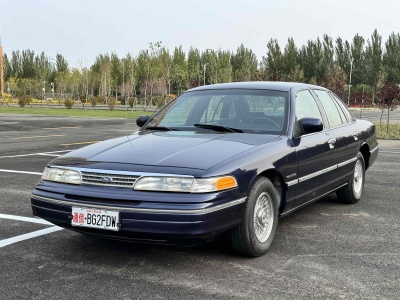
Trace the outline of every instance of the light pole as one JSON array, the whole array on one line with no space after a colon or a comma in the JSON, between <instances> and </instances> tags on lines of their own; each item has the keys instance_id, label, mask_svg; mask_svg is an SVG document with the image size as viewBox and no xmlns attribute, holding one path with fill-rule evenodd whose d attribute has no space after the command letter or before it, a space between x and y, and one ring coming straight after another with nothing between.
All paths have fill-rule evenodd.
<instances>
[{"instance_id":1,"label":"light pole","mask_svg":"<svg viewBox=\"0 0 400 300\"><path fill-rule=\"evenodd\" d=\"M11 83L7 82L7 93L10 94L10 84Z\"/></svg>"},{"instance_id":2,"label":"light pole","mask_svg":"<svg viewBox=\"0 0 400 300\"><path fill-rule=\"evenodd\" d=\"M52 96L53 101L54 99L54 84L55 83L51 82L51 86Z\"/></svg>"},{"instance_id":3,"label":"light pole","mask_svg":"<svg viewBox=\"0 0 400 300\"><path fill-rule=\"evenodd\" d=\"M207 63L204 63L203 68L203 85L205 85L205 79L206 67Z\"/></svg>"},{"instance_id":4,"label":"light pole","mask_svg":"<svg viewBox=\"0 0 400 300\"><path fill-rule=\"evenodd\" d=\"M122 85L123 85L122 90L123 101L124 101L126 107L125 91L125 82L124 73L125 65L125 61L123 58L122 63L123 63L123 67L122 82L123 80Z\"/></svg>"},{"instance_id":5,"label":"light pole","mask_svg":"<svg viewBox=\"0 0 400 300\"><path fill-rule=\"evenodd\" d=\"M349 80L349 84L348 99L348 104L347 102L348 106L350 103L350 99L351 83L352 72L353 64L353 57L351 57L351 64L350 69Z\"/></svg>"},{"instance_id":6,"label":"light pole","mask_svg":"<svg viewBox=\"0 0 400 300\"><path fill-rule=\"evenodd\" d=\"M43 102L45 98L45 85L46 81L43 81L43 85L42 89L43 95L41 103L41 107L43 107Z\"/></svg>"}]
</instances>

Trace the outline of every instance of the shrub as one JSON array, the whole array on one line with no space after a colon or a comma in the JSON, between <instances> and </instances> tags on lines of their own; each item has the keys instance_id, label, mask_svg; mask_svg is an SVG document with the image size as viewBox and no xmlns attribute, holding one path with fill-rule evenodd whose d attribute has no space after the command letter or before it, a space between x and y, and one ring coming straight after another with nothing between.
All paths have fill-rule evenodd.
<instances>
[{"instance_id":1,"label":"shrub","mask_svg":"<svg viewBox=\"0 0 400 300\"><path fill-rule=\"evenodd\" d=\"M107 103L108 106L111 111L113 111L116 103L117 101L117 99L113 97L109 97Z\"/></svg>"},{"instance_id":2,"label":"shrub","mask_svg":"<svg viewBox=\"0 0 400 300\"><path fill-rule=\"evenodd\" d=\"M71 109L74 103L75 102L71 99L65 99L64 102L64 104L67 109Z\"/></svg>"},{"instance_id":3,"label":"shrub","mask_svg":"<svg viewBox=\"0 0 400 300\"><path fill-rule=\"evenodd\" d=\"M125 97L123 96L118 96L118 98L117 98L121 105L125 105Z\"/></svg>"},{"instance_id":4,"label":"shrub","mask_svg":"<svg viewBox=\"0 0 400 300\"><path fill-rule=\"evenodd\" d=\"M155 96L154 99L154 104L159 107L164 105L167 101L167 97L165 95L161 95L159 96Z\"/></svg>"},{"instance_id":5,"label":"shrub","mask_svg":"<svg viewBox=\"0 0 400 300\"><path fill-rule=\"evenodd\" d=\"M98 104L100 104L104 102L105 101L105 97L103 96L94 96L96 97L91 97L89 100L92 106L94 107Z\"/></svg>"},{"instance_id":6,"label":"shrub","mask_svg":"<svg viewBox=\"0 0 400 300\"><path fill-rule=\"evenodd\" d=\"M18 98L18 103L20 107L24 107L25 105L29 105L31 101L31 97L27 95L23 95Z\"/></svg>"},{"instance_id":7,"label":"shrub","mask_svg":"<svg viewBox=\"0 0 400 300\"><path fill-rule=\"evenodd\" d=\"M128 101L128 103L131 109L132 107L133 109L134 104L137 103L137 99L134 97L130 97Z\"/></svg>"},{"instance_id":8,"label":"shrub","mask_svg":"<svg viewBox=\"0 0 400 300\"><path fill-rule=\"evenodd\" d=\"M0 95L0 104L2 105L4 104L9 105L9 103L12 103L12 99L13 101L11 94L3 93L5 94Z\"/></svg>"}]
</instances>

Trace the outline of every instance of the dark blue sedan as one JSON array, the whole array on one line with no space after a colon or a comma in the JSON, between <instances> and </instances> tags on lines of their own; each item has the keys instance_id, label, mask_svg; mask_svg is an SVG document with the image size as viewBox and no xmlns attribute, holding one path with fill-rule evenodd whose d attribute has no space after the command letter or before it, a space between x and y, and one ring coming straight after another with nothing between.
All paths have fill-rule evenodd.
<instances>
[{"instance_id":1,"label":"dark blue sedan","mask_svg":"<svg viewBox=\"0 0 400 300\"><path fill-rule=\"evenodd\" d=\"M69 153L50 162L45 169L41 181L36 185L31 197L33 214L65 228L102 237L131 240L136 242L181 245L193 245L228 236L233 247L241 255L256 256L264 254L271 245L276 231L278 219L335 191L339 199L346 203L356 203L361 199L365 180L365 172L377 158L379 148L374 125L369 122L355 119L337 96L323 87L298 83L266 82L220 84L191 89L173 100L151 117L138 117L137 122L141 129L131 135L101 142Z\"/></svg>"}]
</instances>

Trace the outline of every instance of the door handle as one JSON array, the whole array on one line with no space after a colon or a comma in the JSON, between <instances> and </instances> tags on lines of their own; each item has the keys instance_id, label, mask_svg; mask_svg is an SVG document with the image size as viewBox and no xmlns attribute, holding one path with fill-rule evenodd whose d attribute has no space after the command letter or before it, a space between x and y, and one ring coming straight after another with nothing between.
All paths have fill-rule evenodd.
<instances>
[{"instance_id":1,"label":"door handle","mask_svg":"<svg viewBox=\"0 0 400 300\"><path fill-rule=\"evenodd\" d=\"M328 140L329 147L330 149L334 149L335 146L334 145L336 142L336 138L332 138Z\"/></svg>"},{"instance_id":2,"label":"door handle","mask_svg":"<svg viewBox=\"0 0 400 300\"><path fill-rule=\"evenodd\" d=\"M354 136L355 141L358 141L359 137L358 139L358 131L354 131L353 134L353 138Z\"/></svg>"}]
</instances>

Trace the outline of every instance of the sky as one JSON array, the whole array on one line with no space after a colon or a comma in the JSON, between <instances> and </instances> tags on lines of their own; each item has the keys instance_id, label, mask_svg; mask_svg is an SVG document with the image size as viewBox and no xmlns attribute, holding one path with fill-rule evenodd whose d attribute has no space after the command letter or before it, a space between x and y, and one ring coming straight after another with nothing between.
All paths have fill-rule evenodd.
<instances>
[{"instance_id":1,"label":"sky","mask_svg":"<svg viewBox=\"0 0 400 300\"><path fill-rule=\"evenodd\" d=\"M298 47L327 34L335 40L339 35L342 39L351 41L357 33L368 40L375 28L385 41L392 32L400 33L400 1L396 0L214 0L144 0L140 1L134 0L0 0L0 35L4 54L11 55L12 51L29 49L40 55L42 51L54 59L57 53L62 54L72 67L80 67L91 66L97 55L114 52L121 58L130 53L135 56L142 50L148 49L150 43L159 41L172 52L175 47L181 45L186 52L193 46L203 52L207 49L235 51L242 44L253 51L259 60L266 55L266 45L271 38L277 39L282 48L286 45L287 39L292 37Z\"/></svg>"}]
</instances>

